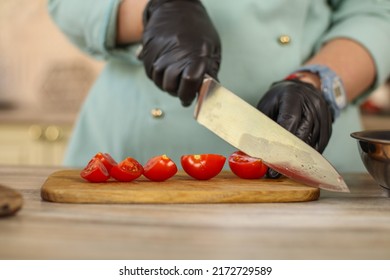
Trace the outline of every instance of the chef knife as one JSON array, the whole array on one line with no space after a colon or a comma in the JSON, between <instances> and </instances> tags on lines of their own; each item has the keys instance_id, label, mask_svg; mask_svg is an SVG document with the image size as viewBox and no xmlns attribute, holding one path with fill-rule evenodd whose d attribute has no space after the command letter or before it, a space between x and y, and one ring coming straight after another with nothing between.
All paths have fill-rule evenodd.
<instances>
[{"instance_id":1,"label":"chef knife","mask_svg":"<svg viewBox=\"0 0 390 280\"><path fill-rule=\"evenodd\" d=\"M267 165L271 168L295 181L303 183L307 185L331 191L346 192L350 192L341 175L335 169L320 153L271 119L224 87L211 77L206 75L200 90L195 110L195 119L201 124L230 144L240 150L253 157L259 158Z\"/></svg>"}]
</instances>

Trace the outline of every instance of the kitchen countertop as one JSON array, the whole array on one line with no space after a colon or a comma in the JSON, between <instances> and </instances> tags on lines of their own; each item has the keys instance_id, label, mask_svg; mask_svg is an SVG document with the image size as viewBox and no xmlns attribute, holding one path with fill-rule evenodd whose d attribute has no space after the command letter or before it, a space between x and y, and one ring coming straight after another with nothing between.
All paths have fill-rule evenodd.
<instances>
[{"instance_id":1,"label":"kitchen countertop","mask_svg":"<svg viewBox=\"0 0 390 280\"><path fill-rule=\"evenodd\" d=\"M14 216L0 219L0 259L390 259L390 199L385 191L377 185L368 174L345 174L344 178L351 190L350 194L321 191L319 201L296 203L244 204L195 204L155 205L150 204L132 205L99 205L61 204L42 201L40 195L40 188L49 174L62 168L59 167L42 167L0 166L0 183L20 192L24 198L23 208Z\"/></svg>"},{"instance_id":2,"label":"kitchen countertop","mask_svg":"<svg viewBox=\"0 0 390 280\"><path fill-rule=\"evenodd\" d=\"M363 127L366 129L373 130L389 130L390 128L390 114L362 114L361 118Z\"/></svg>"},{"instance_id":3,"label":"kitchen countertop","mask_svg":"<svg viewBox=\"0 0 390 280\"><path fill-rule=\"evenodd\" d=\"M16 107L14 108L0 109L0 124L14 124L37 123L44 123L62 125L60 124L68 125L72 125L75 121L77 117L77 112L73 112L71 113L67 112L63 112L58 110L54 112L45 110L41 108L22 108Z\"/></svg>"}]
</instances>

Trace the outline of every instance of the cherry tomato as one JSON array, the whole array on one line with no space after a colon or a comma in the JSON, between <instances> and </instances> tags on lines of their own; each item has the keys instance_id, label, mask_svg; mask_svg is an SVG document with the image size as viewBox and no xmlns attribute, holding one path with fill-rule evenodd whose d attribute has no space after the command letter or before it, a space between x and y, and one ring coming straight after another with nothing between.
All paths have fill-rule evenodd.
<instances>
[{"instance_id":1,"label":"cherry tomato","mask_svg":"<svg viewBox=\"0 0 390 280\"><path fill-rule=\"evenodd\" d=\"M161 156L156 156L148 160L144 167L144 171L143 175L147 178L152 181L164 181L170 178L175 175L177 171L177 167L176 165L168 156L164 155L159 155Z\"/></svg>"},{"instance_id":2,"label":"cherry tomato","mask_svg":"<svg viewBox=\"0 0 390 280\"><path fill-rule=\"evenodd\" d=\"M239 177L245 179L258 179L264 177L268 169L268 167L263 163L261 159L251 157L243 152L241 151L237 151L229 156L228 160L229 166L233 173Z\"/></svg>"},{"instance_id":3,"label":"cherry tomato","mask_svg":"<svg viewBox=\"0 0 390 280\"><path fill-rule=\"evenodd\" d=\"M109 173L103 163L97 158L92 158L84 169L81 171L80 176L86 180L87 180L94 183L104 182L108 180L110 176Z\"/></svg>"},{"instance_id":4,"label":"cherry tomato","mask_svg":"<svg viewBox=\"0 0 390 280\"><path fill-rule=\"evenodd\" d=\"M194 155L183 155L181 158L181 164L185 172L192 177L199 180L206 180L210 179L214 177L220 173L223 167L226 160L224 156L216 154L196 154Z\"/></svg>"},{"instance_id":5,"label":"cherry tomato","mask_svg":"<svg viewBox=\"0 0 390 280\"><path fill-rule=\"evenodd\" d=\"M100 160L104 165L108 171L109 173L113 166L117 165L117 162L107 153L103 153L99 152L93 157L100 159Z\"/></svg>"},{"instance_id":6,"label":"cherry tomato","mask_svg":"<svg viewBox=\"0 0 390 280\"><path fill-rule=\"evenodd\" d=\"M134 180L141 176L143 172L143 168L141 164L136 160L134 158L128 157L116 165L112 167L111 172L110 170L110 175L118 181L125 182L129 182Z\"/></svg>"}]
</instances>

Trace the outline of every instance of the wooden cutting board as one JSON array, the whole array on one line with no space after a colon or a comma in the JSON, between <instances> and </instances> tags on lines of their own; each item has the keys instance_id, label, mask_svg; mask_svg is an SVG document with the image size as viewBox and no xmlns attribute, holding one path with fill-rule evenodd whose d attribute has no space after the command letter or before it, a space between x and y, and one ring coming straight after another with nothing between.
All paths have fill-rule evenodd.
<instances>
[{"instance_id":1,"label":"wooden cutting board","mask_svg":"<svg viewBox=\"0 0 390 280\"><path fill-rule=\"evenodd\" d=\"M22 208L23 200L22 195L18 192L7 187L0 185L0 217L12 215Z\"/></svg>"},{"instance_id":2,"label":"wooden cutting board","mask_svg":"<svg viewBox=\"0 0 390 280\"><path fill-rule=\"evenodd\" d=\"M247 180L238 178L232 173L228 171L220 173L218 176L206 181L195 180L185 174L180 172L165 182L153 182L141 177L134 181L127 183L110 180L104 183L89 183L80 177L80 170L61 170L50 175L41 188L41 197L46 201L66 203L96 203L100 204L129 203L148 203L152 204L173 203L254 203L277 202L300 202L318 200L320 193L319 189L303 185L286 178L282 178L273 180L269 179Z\"/></svg>"}]
</instances>

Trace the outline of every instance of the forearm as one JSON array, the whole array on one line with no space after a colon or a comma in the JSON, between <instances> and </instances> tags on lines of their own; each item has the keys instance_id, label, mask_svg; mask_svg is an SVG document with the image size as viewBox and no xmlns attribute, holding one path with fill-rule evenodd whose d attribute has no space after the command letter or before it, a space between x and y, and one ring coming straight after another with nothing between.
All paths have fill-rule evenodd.
<instances>
[{"instance_id":1,"label":"forearm","mask_svg":"<svg viewBox=\"0 0 390 280\"><path fill-rule=\"evenodd\" d=\"M372 85L376 76L375 64L369 52L361 45L354 41L340 38L341 39L334 39L323 46L319 52L304 64L323 64L328 66L340 76L344 83L345 88L349 101L353 100L357 97ZM311 83L318 85L319 81L312 77L308 77L307 79L311 79Z\"/></svg>"},{"instance_id":2,"label":"forearm","mask_svg":"<svg viewBox=\"0 0 390 280\"><path fill-rule=\"evenodd\" d=\"M148 1L149 0L123 0L121 4L119 5L117 21L117 33L116 40L118 45L123 45L128 44L135 43L140 41L142 37L143 27L142 16L143 18L143 12Z\"/></svg>"}]
</instances>

